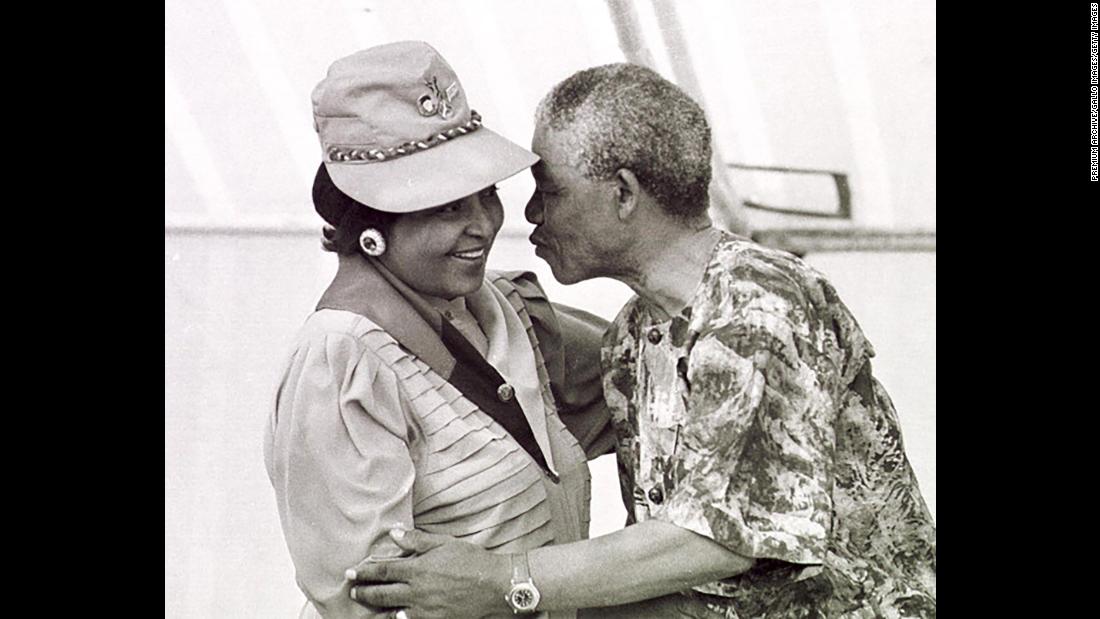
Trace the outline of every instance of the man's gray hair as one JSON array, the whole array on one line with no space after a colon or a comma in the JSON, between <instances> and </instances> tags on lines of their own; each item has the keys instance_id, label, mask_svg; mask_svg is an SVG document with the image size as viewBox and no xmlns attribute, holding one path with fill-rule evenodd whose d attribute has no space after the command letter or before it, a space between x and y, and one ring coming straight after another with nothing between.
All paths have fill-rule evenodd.
<instances>
[{"instance_id":1,"label":"man's gray hair","mask_svg":"<svg viewBox=\"0 0 1100 619\"><path fill-rule=\"evenodd\" d=\"M541 101L536 112L536 124L560 131L567 130L574 165L589 179L608 180L621 168L630 169L642 185L668 213L683 218L692 218L705 212L708 206L708 188L711 177L711 157L710 130L702 108L681 89L652 70L635 64L615 63L579 71L555 86Z\"/></svg>"}]
</instances>

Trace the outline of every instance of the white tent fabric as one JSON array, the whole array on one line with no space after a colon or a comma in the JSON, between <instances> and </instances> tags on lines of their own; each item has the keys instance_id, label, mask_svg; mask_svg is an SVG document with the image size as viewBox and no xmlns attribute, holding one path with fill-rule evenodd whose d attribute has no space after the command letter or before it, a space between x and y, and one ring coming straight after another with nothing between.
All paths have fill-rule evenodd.
<instances>
[{"instance_id":1,"label":"white tent fabric","mask_svg":"<svg viewBox=\"0 0 1100 619\"><path fill-rule=\"evenodd\" d=\"M807 218L751 209L744 215L753 229L784 227L868 227L891 230L935 230L935 4L924 0L859 1L855 0L606 0L517 1L513 0L411 0L396 2L373 0L190 0L165 3L165 178L166 226L201 224L217 227L313 226L307 192L320 152L312 130L309 93L333 59L362 48L396 39L424 39L439 49L457 70L488 125L522 144L530 141L534 105L553 84L580 68L627 59L646 63L702 99L714 128L715 146L725 163L834 170L847 174L852 187L852 220ZM758 203L821 211L837 200L829 178L742 171L722 177L725 192ZM504 198L522 202L531 186L525 177L504 187ZM622 47L624 27L634 36Z\"/></svg>"}]
</instances>

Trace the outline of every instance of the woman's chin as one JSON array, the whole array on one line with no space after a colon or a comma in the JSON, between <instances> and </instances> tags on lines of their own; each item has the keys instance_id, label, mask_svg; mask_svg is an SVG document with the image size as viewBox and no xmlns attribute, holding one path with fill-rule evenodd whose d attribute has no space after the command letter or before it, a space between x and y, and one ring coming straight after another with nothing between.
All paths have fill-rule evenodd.
<instances>
[{"instance_id":1,"label":"woman's chin","mask_svg":"<svg viewBox=\"0 0 1100 619\"><path fill-rule=\"evenodd\" d=\"M458 297L463 297L472 294L481 288L485 275L485 269L483 265L479 270L476 276L464 276L455 280L448 288L443 297L452 300Z\"/></svg>"}]
</instances>

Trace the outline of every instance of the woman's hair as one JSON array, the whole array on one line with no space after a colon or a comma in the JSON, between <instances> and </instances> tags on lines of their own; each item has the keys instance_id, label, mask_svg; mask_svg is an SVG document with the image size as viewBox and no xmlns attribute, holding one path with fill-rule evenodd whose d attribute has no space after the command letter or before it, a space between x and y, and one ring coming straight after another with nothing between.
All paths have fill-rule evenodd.
<instances>
[{"instance_id":1,"label":"woman's hair","mask_svg":"<svg viewBox=\"0 0 1100 619\"><path fill-rule=\"evenodd\" d=\"M357 201L340 191L333 182L323 162L319 167L314 181L312 195L315 208L318 213L329 225L324 228L322 245L325 250L335 252L342 255L351 255L360 251L359 238L363 230L369 227L379 229L387 237L391 226L401 214L379 211Z\"/></svg>"}]
</instances>

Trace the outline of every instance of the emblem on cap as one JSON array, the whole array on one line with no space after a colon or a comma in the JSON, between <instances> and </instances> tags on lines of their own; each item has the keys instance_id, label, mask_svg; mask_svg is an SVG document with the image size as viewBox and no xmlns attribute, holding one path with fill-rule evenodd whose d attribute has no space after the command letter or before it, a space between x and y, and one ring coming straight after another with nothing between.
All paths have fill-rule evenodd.
<instances>
[{"instance_id":1,"label":"emblem on cap","mask_svg":"<svg viewBox=\"0 0 1100 619\"><path fill-rule=\"evenodd\" d=\"M428 93L419 97L417 103L419 112L424 116L431 116L436 113L437 107L434 99Z\"/></svg>"},{"instance_id":2,"label":"emblem on cap","mask_svg":"<svg viewBox=\"0 0 1100 619\"><path fill-rule=\"evenodd\" d=\"M433 76L430 80L425 80L424 84L431 90L430 94L421 95L417 100L418 112L424 116L431 116L437 114L446 121L453 115L452 101L459 91L457 83L453 82L443 90L439 87L437 78Z\"/></svg>"}]
</instances>

